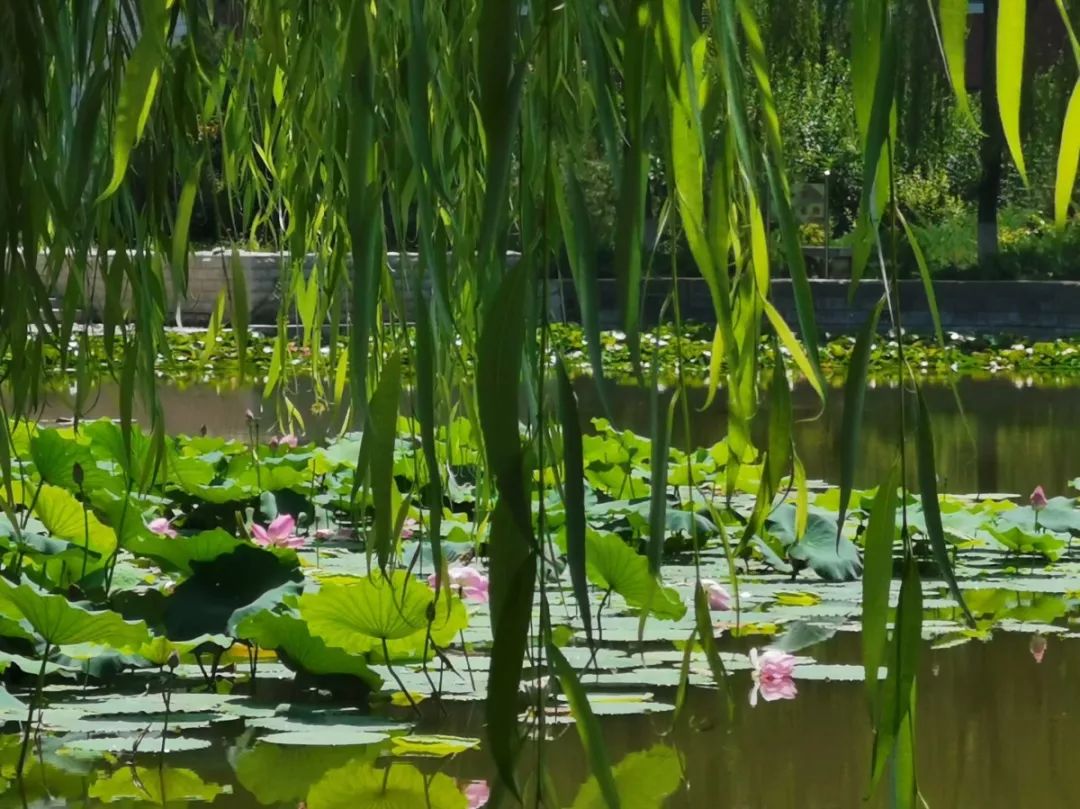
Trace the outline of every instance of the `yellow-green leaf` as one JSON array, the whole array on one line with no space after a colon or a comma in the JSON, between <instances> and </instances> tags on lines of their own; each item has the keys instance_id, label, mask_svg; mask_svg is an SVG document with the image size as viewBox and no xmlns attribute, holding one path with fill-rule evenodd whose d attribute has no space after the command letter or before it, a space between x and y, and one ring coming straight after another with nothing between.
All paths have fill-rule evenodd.
<instances>
[{"instance_id":1,"label":"yellow-green leaf","mask_svg":"<svg viewBox=\"0 0 1080 809\"><path fill-rule=\"evenodd\" d=\"M945 54L950 79L957 101L957 107L964 116L973 120L966 87L965 61L967 37L967 21L969 10L969 0L940 0L939 9L942 42Z\"/></svg>"},{"instance_id":2,"label":"yellow-green leaf","mask_svg":"<svg viewBox=\"0 0 1080 809\"><path fill-rule=\"evenodd\" d=\"M998 102L1001 122L1006 141L1021 178L1028 184L1020 134L1021 93L1023 80L1027 14L1027 0L999 0L999 6L996 51L996 78Z\"/></svg>"},{"instance_id":3,"label":"yellow-green leaf","mask_svg":"<svg viewBox=\"0 0 1080 809\"><path fill-rule=\"evenodd\" d=\"M1080 158L1080 81L1078 81L1071 95L1064 122L1059 151L1055 192L1055 224L1059 230L1065 227Z\"/></svg>"}]
</instances>

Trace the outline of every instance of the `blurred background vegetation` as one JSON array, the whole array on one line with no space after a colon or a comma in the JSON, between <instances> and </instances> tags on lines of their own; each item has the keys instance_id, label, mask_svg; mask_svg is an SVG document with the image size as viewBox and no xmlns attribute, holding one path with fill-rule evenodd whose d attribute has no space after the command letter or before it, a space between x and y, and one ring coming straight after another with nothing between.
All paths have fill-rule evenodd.
<instances>
[{"instance_id":1,"label":"blurred background vegetation","mask_svg":"<svg viewBox=\"0 0 1080 809\"><path fill-rule=\"evenodd\" d=\"M976 29L969 34L969 86L973 117L959 113L946 73L934 20L920 3L900 7L904 85L898 112L897 194L903 210L915 230L931 270L940 278L1080 278L1080 218L1074 212L1062 234L1053 228L1053 196L1062 120L1078 75L1063 28L1055 32L1054 0L1032 0L1031 16L1049 18L1051 34L1030 30L1023 95L1022 132L1030 182L1026 187L1007 155L1002 161L998 208L998 252L980 261L977 250L977 201L982 174L978 65L982 46ZM859 201L863 162L852 98L849 19L852 0L753 0L765 38L791 182L821 184L829 171L830 243L842 249L852 234ZM206 247L227 240L251 241L252 229L240 210L228 209L220 169L220 129L212 120L201 131L217 158L206 163L191 227L192 243ZM598 138L582 161L581 177L603 270L610 267L618 237L615 221L616 189L610 166ZM237 0L216 0L221 27L242 26L243 15ZM657 161L650 178L653 224L661 217L663 167ZM405 234L397 235L387 214L388 248L416 248L415 222ZM817 247L825 242L825 228L817 222L802 226L803 243ZM660 253L685 252L685 244L676 236L656 245ZM1065 3L1076 27L1080 27L1080 2ZM903 256L908 274L917 273L912 255ZM682 264L687 274L697 274L689 255Z\"/></svg>"}]
</instances>

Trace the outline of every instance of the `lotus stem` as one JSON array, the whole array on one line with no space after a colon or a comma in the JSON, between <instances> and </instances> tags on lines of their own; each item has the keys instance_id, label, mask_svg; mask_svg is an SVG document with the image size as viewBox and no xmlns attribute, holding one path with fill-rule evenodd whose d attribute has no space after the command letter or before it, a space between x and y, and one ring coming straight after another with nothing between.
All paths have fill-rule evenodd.
<instances>
[{"instance_id":1,"label":"lotus stem","mask_svg":"<svg viewBox=\"0 0 1080 809\"><path fill-rule=\"evenodd\" d=\"M612 592L612 588L609 587L605 593L598 607L596 616L597 636L597 640L593 647L589 660L585 667L586 671L594 665L599 647L603 642L602 615L602 611L607 603Z\"/></svg>"},{"instance_id":2,"label":"lotus stem","mask_svg":"<svg viewBox=\"0 0 1080 809\"><path fill-rule=\"evenodd\" d=\"M165 715L162 732L159 763L159 768L164 766L164 756L166 752L166 740L170 717L172 681L175 675L172 671L170 673L163 696L165 707Z\"/></svg>"},{"instance_id":3,"label":"lotus stem","mask_svg":"<svg viewBox=\"0 0 1080 809\"><path fill-rule=\"evenodd\" d=\"M30 700L28 710L16 773L18 778L22 778L23 770L33 723L34 710L38 703L43 690L46 667L51 647L50 643L46 642L39 671L35 690Z\"/></svg>"},{"instance_id":4,"label":"lotus stem","mask_svg":"<svg viewBox=\"0 0 1080 809\"><path fill-rule=\"evenodd\" d=\"M86 504L82 485L80 481L79 489L80 495L80 501L83 511L84 533L84 538L82 566L80 576L80 583L85 578L87 569L89 549L89 531L88 512Z\"/></svg>"},{"instance_id":5,"label":"lotus stem","mask_svg":"<svg viewBox=\"0 0 1080 809\"><path fill-rule=\"evenodd\" d=\"M476 690L475 678L471 666L471 662L464 637L463 630L459 630L459 639L461 643L462 649L470 679L471 689Z\"/></svg>"},{"instance_id":6,"label":"lotus stem","mask_svg":"<svg viewBox=\"0 0 1080 809\"><path fill-rule=\"evenodd\" d=\"M423 717L417 704L410 693L401 680L391 664L387 642L384 637L381 641L384 657L388 670L399 687L404 694L410 705L418 718Z\"/></svg>"}]
</instances>

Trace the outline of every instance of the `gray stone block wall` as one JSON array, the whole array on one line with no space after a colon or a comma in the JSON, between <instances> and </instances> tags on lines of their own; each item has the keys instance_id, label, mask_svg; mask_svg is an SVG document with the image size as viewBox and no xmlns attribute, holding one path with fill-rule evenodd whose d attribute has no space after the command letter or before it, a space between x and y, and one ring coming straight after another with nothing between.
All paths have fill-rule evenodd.
<instances>
[{"instance_id":1,"label":"gray stone block wall","mask_svg":"<svg viewBox=\"0 0 1080 809\"><path fill-rule=\"evenodd\" d=\"M943 329L966 334L1003 333L1038 339L1080 334L1080 281L937 281L933 286ZM810 279L818 332L833 334L854 334L864 323L883 292L881 281L865 280L852 294L849 280ZM933 334L933 320L921 280L905 280L900 283L899 298L903 328L910 333ZM680 303L684 320L707 323L714 322L711 299L705 282L699 279L684 279L679 282ZM664 302L673 289L670 280L655 280L645 284L642 292L644 324L656 324ZM599 281L600 320L604 328L619 328L620 321L614 280ZM797 325L794 293L790 279L774 279L770 299L793 328ZM565 310L569 319L578 321L580 313L572 283L565 282L553 292L552 310L557 316ZM886 330L891 324L883 317L881 329Z\"/></svg>"},{"instance_id":2,"label":"gray stone block wall","mask_svg":"<svg viewBox=\"0 0 1080 809\"><path fill-rule=\"evenodd\" d=\"M934 288L944 330L965 333L1007 333L1034 338L1080 334L1080 281L938 281ZM180 322L186 326L205 326L221 291L229 287L232 269L229 251L196 251L189 255L187 295L180 301L174 293L169 272L165 271L167 310L171 317L179 308ZM860 328L883 292L881 281L865 280L852 294L848 280L813 278L810 282L819 332L834 334L853 333ZM251 323L274 324L278 310L281 257L275 253L241 251L237 257L247 280ZM903 280L899 286L904 329L909 332L931 334L934 326L921 280ZM708 323L714 321L711 300L704 280L688 278L680 280L680 299L684 320ZM581 315L572 282L551 280L551 316L578 321ZM642 295L644 324L653 325L672 290L672 281L659 278L643 284ZM615 281L603 278L598 284L601 325L605 328L620 328ZM796 326L794 295L790 279L774 279L770 297L789 323ZM99 272L90 272L95 279L90 315L99 317L105 289ZM402 256L391 252L387 260L392 274L398 277ZM52 294L61 297L68 277L64 268L53 287ZM399 288L409 313L414 292L403 282ZM306 257L305 266L314 266L314 256ZM45 259L41 257L38 266L44 272ZM882 328L888 328L888 320L883 317ZM511 253L510 262L520 257Z\"/></svg>"}]
</instances>

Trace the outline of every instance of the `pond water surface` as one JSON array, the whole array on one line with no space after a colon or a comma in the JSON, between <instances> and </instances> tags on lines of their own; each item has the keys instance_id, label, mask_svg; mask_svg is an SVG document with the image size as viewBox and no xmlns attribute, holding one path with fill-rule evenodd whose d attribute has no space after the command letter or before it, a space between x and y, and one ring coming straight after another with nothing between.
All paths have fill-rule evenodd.
<instances>
[{"instance_id":1,"label":"pond water surface","mask_svg":"<svg viewBox=\"0 0 1080 809\"><path fill-rule=\"evenodd\" d=\"M1035 388L1004 379L996 380L961 380L957 386L964 413L960 413L952 387L930 384L923 389L934 420L938 470L943 490L958 493L1027 493L1040 483L1049 494L1071 494L1068 482L1080 474L1080 387ZM210 434L234 437L247 436L246 409L257 411L263 404L257 388L193 386L182 389L161 385L167 432L194 435L204 426ZM805 385L795 387L796 443L809 477L835 484L839 482L839 448L843 411L841 389L831 390L827 408L821 414L815 393ZM891 466L897 454L898 400L896 389L880 386L867 390L857 486L873 487ZM649 429L649 392L636 387L617 387L609 396L614 426L647 435ZM722 393L707 410L700 410L705 400L704 390L691 390L691 446L708 446L722 439L726 431L726 413ZM310 415L311 392L301 388L292 399L303 414L312 437L325 432L334 420L332 414ZM95 397L87 418L118 415L117 388L107 386ZM577 385L583 419L601 415L602 409L591 380L581 379ZM44 419L69 418L72 406L66 396L55 394L44 410ZM677 419L672 443L686 447L687 441ZM671 393L665 393L661 403L666 405Z\"/></svg>"},{"instance_id":2,"label":"pond water surface","mask_svg":"<svg viewBox=\"0 0 1080 809\"><path fill-rule=\"evenodd\" d=\"M1055 618L1061 633L1050 638L1045 658L1037 663L1029 649L1031 631L995 632L992 640L924 650L918 682L918 755L920 786L931 807L1080 807L1080 768L1074 766L1072 745L1080 732L1080 643L1070 638L1075 613ZM887 805L882 794L865 804L872 743L864 687L860 681L799 679L797 699L749 706L750 678L745 670L729 675L730 709L710 687L691 686L683 716L673 731L670 712L600 717L612 764L662 744L675 750L683 765L683 785L663 804L669 807L755 809L832 809ZM222 807L351 805L347 788L340 803L329 803L313 787L343 767L414 768L430 776L442 772L462 790L469 781L494 779L487 749L469 750L444 759L389 759L386 747L277 747L223 726L206 735L213 743L206 749L169 755L166 794L149 782L159 763L154 754L118 755L87 766L82 776L39 769L24 796L12 783L0 798L0 805L96 805L121 799L125 805L181 805L205 798ZM1038 482L1052 492L1067 492L1067 480L1080 471L1080 389L1032 390L1003 381L960 384L970 434L962 424L950 388L930 388L927 399L937 415L939 466L946 489L958 492L1027 492ZM251 390L162 389L169 432L245 435L245 409L259 406L259 395ZM872 485L894 456L897 415L895 391L869 390L859 485ZM573 799L589 776L587 759L572 726L556 727L543 752L562 806L580 806ZM837 481L836 451L842 408L837 402L818 418L800 424L796 437L810 477ZM430 700L415 732L485 739L483 705L477 702L445 702L445 714ZM842 631L831 639L801 652L824 664L860 664L858 632ZM648 422L648 393L622 388L612 399L616 426L646 432ZM723 438L724 413L720 405L699 413L696 399L690 442L705 445ZM115 391L105 389L91 416L115 415ZM795 397L801 417L817 414L812 393L799 389ZM724 640L724 652L744 652L767 637ZM665 685L649 689L658 703L673 702L675 688ZM578 386L586 410L600 412L587 382ZM59 399L46 410L45 417L67 415ZM137 785L113 791L101 786L117 779ZM188 777L220 788L198 791ZM405 710L389 709L396 718L409 719ZM425 806L421 800L384 805Z\"/></svg>"}]
</instances>

